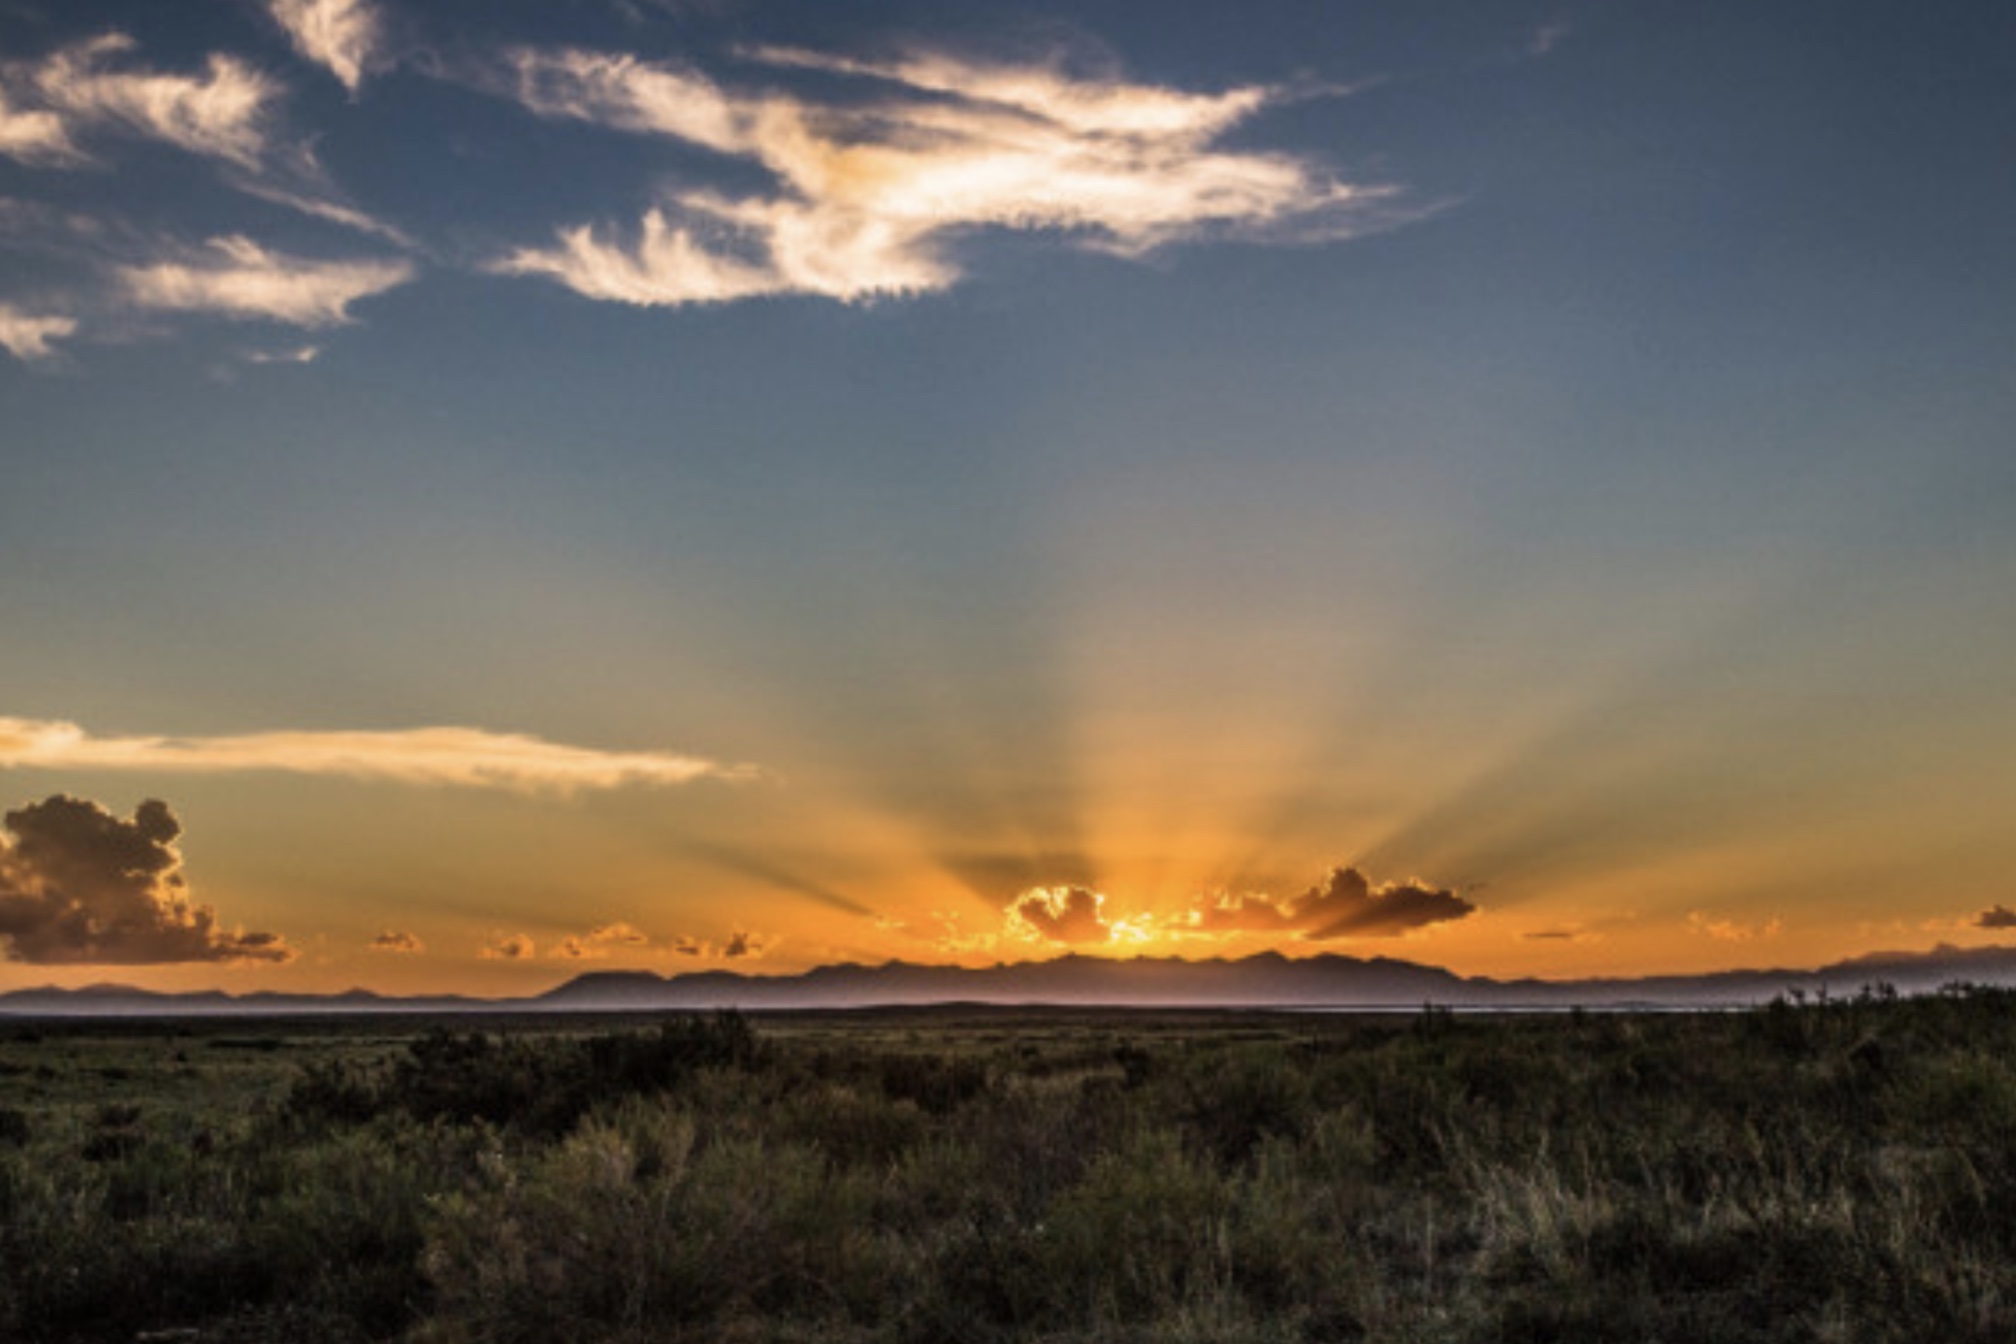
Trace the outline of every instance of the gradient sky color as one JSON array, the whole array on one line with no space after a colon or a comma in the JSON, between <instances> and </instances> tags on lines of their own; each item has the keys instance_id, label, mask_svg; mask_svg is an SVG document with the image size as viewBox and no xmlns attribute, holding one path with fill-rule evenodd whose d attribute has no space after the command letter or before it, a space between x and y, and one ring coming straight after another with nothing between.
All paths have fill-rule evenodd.
<instances>
[{"instance_id":1,"label":"gradient sky color","mask_svg":"<svg viewBox=\"0 0 2016 1344\"><path fill-rule=\"evenodd\" d=\"M0 21L0 803L92 799L104 813L30 810L0 849L0 982L516 992L594 965L789 971L832 960L992 961L1059 953L1380 952L1484 974L1632 974L1780 964L2006 936L2016 826L2016 9L1979 0L1924 11L1889 4L1083 3L1057 7L625 0L437 6L391 0L14 3ZM85 927L116 912L166 923L120 941Z\"/></svg>"}]
</instances>

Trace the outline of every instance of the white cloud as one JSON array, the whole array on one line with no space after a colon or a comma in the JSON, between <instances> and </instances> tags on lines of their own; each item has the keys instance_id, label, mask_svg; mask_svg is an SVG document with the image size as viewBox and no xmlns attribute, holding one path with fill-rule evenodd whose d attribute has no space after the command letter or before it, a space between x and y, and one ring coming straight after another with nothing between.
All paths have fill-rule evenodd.
<instances>
[{"instance_id":1,"label":"white cloud","mask_svg":"<svg viewBox=\"0 0 2016 1344\"><path fill-rule=\"evenodd\" d=\"M0 154L28 164L68 163L81 161L83 157L72 141L61 116L49 110L22 108L14 105L4 85L0 85Z\"/></svg>"},{"instance_id":2,"label":"white cloud","mask_svg":"<svg viewBox=\"0 0 2016 1344\"><path fill-rule=\"evenodd\" d=\"M51 342L73 335L77 327L76 321L68 316L29 313L11 304L0 302L0 345L18 360L29 361L51 357L56 353L51 347Z\"/></svg>"},{"instance_id":3,"label":"white cloud","mask_svg":"<svg viewBox=\"0 0 2016 1344\"><path fill-rule=\"evenodd\" d=\"M295 48L304 58L328 69L349 91L355 93L378 52L384 31L379 12L366 0L269 0L268 8L272 18L284 28Z\"/></svg>"},{"instance_id":4,"label":"white cloud","mask_svg":"<svg viewBox=\"0 0 2016 1344\"><path fill-rule=\"evenodd\" d=\"M243 356L246 362L257 365L291 364L302 365L313 363L322 353L321 348L312 344L273 350L250 350Z\"/></svg>"},{"instance_id":5,"label":"white cloud","mask_svg":"<svg viewBox=\"0 0 2016 1344\"><path fill-rule=\"evenodd\" d=\"M115 32L61 50L37 63L15 62L0 66L0 153L34 165L76 167L92 161L76 142L86 132L109 129L163 142L228 165L228 183L247 194L406 246L405 235L347 202L328 179L309 144L275 138L276 107L285 86L232 55L212 53L201 76L130 68L121 61L137 49L132 37Z\"/></svg>"},{"instance_id":6,"label":"white cloud","mask_svg":"<svg viewBox=\"0 0 2016 1344\"><path fill-rule=\"evenodd\" d=\"M744 152L751 144L754 108L728 95L700 72L647 63L627 54L600 53L571 49L552 51L518 49L508 57L514 79L512 91L520 102L543 117L570 117L633 132L665 134L726 153Z\"/></svg>"},{"instance_id":7,"label":"white cloud","mask_svg":"<svg viewBox=\"0 0 2016 1344\"><path fill-rule=\"evenodd\" d=\"M406 283L416 273L413 264L401 259L317 261L270 252L246 237L234 236L211 240L206 249L178 258L116 268L118 277L129 298L142 307L167 311L208 312L240 319L268 319L305 327L327 327L349 322L349 304Z\"/></svg>"},{"instance_id":8,"label":"white cloud","mask_svg":"<svg viewBox=\"0 0 2016 1344\"><path fill-rule=\"evenodd\" d=\"M638 785L671 786L705 779L744 780L753 771L696 757L657 752L614 752L564 745L529 736L462 727L435 727L389 731L287 731L211 737L95 737L73 723L0 717L0 768L26 767L191 773L270 771L403 783L562 792Z\"/></svg>"},{"instance_id":9,"label":"white cloud","mask_svg":"<svg viewBox=\"0 0 2016 1344\"><path fill-rule=\"evenodd\" d=\"M1202 95L1113 79L1079 78L1047 66L982 65L937 55L875 65L797 52L756 52L758 60L876 81L886 95L871 102L821 103L778 92L737 93L691 70L593 52L521 50L512 54L507 89L536 114L672 138L761 166L774 184L767 193L732 198L711 191L682 191L646 214L634 236L582 226L561 231L557 246L521 249L495 264L503 273L547 275L589 297L646 306L718 302L769 294L800 293L846 300L944 289L962 275L946 248L956 237L980 228L1056 231L1087 247L1135 257L1169 244L1211 237L1263 239L1348 234L1387 189L1353 185L1301 156L1217 148L1216 141L1283 93L1258 86Z\"/></svg>"},{"instance_id":10,"label":"white cloud","mask_svg":"<svg viewBox=\"0 0 2016 1344\"><path fill-rule=\"evenodd\" d=\"M270 108L282 91L281 86L242 61L225 54L211 54L203 76L114 68L114 61L135 49L135 41L125 34L110 33L55 53L25 76L49 110L71 121L118 124L135 134L161 140L192 153L223 159L247 168L255 167L267 150Z\"/></svg>"}]
</instances>

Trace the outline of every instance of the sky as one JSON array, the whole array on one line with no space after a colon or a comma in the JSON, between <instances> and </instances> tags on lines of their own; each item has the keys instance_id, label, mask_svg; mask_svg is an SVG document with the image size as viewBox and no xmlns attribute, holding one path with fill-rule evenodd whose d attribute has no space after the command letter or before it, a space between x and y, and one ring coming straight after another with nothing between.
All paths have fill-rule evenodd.
<instances>
[{"instance_id":1,"label":"sky","mask_svg":"<svg viewBox=\"0 0 2016 1344\"><path fill-rule=\"evenodd\" d=\"M780 0L184 0L6 0L0 26L0 989L113 980L159 988L532 992L586 969L794 971L836 961L989 963L1061 955L1387 955L1487 975L1632 975L1777 965L2008 939L2016 889L2016 11L2005 5L1419 2L785 3Z\"/></svg>"}]
</instances>

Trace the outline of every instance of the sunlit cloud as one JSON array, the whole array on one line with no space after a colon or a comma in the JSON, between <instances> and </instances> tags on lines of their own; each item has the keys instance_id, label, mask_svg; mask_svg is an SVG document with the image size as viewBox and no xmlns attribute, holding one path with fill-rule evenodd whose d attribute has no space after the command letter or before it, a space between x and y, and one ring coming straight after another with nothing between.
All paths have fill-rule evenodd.
<instances>
[{"instance_id":1,"label":"sunlit cloud","mask_svg":"<svg viewBox=\"0 0 2016 1344\"><path fill-rule=\"evenodd\" d=\"M404 783L562 792L638 785L669 786L707 779L742 780L754 773L748 768L662 752L614 752L564 745L529 736L462 727L433 727L391 731L287 731L227 736L187 737L146 736L95 737L72 723L0 718L0 769L25 767L197 773L272 771Z\"/></svg>"},{"instance_id":2,"label":"sunlit cloud","mask_svg":"<svg viewBox=\"0 0 2016 1344\"><path fill-rule=\"evenodd\" d=\"M11 304L0 302L0 344L15 358L24 361L34 361L53 357L57 352L52 346L52 342L71 336L77 329L77 322L71 317L53 314L37 314L25 311Z\"/></svg>"},{"instance_id":3,"label":"sunlit cloud","mask_svg":"<svg viewBox=\"0 0 2016 1344\"><path fill-rule=\"evenodd\" d=\"M140 306L155 310L212 313L236 319L264 319L313 328L349 323L350 304L405 283L415 274L411 263L397 259L318 261L270 252L249 238L233 236L212 239L206 248L175 259L117 268L126 294Z\"/></svg>"},{"instance_id":4,"label":"sunlit cloud","mask_svg":"<svg viewBox=\"0 0 2016 1344\"><path fill-rule=\"evenodd\" d=\"M155 141L225 165L225 180L236 189L284 207L407 245L405 234L351 204L326 176L309 142L282 137L278 109L286 87L235 56L211 53L201 76L138 68L131 63L138 44L127 34L112 32L55 52L38 62L0 63L0 153L37 167L81 167L95 160L79 143L101 132Z\"/></svg>"},{"instance_id":5,"label":"sunlit cloud","mask_svg":"<svg viewBox=\"0 0 2016 1344\"><path fill-rule=\"evenodd\" d=\"M1783 920L1776 917L1761 923L1750 923L1697 911L1689 911L1686 923L1690 931L1719 941L1744 942L1776 936L1783 930Z\"/></svg>"},{"instance_id":6,"label":"sunlit cloud","mask_svg":"<svg viewBox=\"0 0 2016 1344\"><path fill-rule=\"evenodd\" d=\"M536 955L536 944L529 935L518 934L495 937L479 949L478 957L488 960L530 960Z\"/></svg>"},{"instance_id":7,"label":"sunlit cloud","mask_svg":"<svg viewBox=\"0 0 2016 1344\"><path fill-rule=\"evenodd\" d=\"M353 94L377 55L384 34L381 15L368 0L268 0L268 13L286 32L297 52L304 58L329 70Z\"/></svg>"},{"instance_id":8,"label":"sunlit cloud","mask_svg":"<svg viewBox=\"0 0 2016 1344\"><path fill-rule=\"evenodd\" d=\"M759 959L774 946L774 940L747 931L737 930L718 943L711 940L685 935L675 937L669 945L671 951L680 956L696 959L722 959L726 960Z\"/></svg>"},{"instance_id":9,"label":"sunlit cloud","mask_svg":"<svg viewBox=\"0 0 2016 1344\"><path fill-rule=\"evenodd\" d=\"M1104 913L1105 895L1083 887L1035 888L1019 896L1010 906L1008 916L1010 928L1044 940L1069 944L1103 943L1111 940L1112 928Z\"/></svg>"},{"instance_id":10,"label":"sunlit cloud","mask_svg":"<svg viewBox=\"0 0 2016 1344\"><path fill-rule=\"evenodd\" d=\"M626 922L618 921L593 928L587 935L565 936L546 953L549 958L568 960L603 959L620 949L639 951L649 946L649 936Z\"/></svg>"},{"instance_id":11,"label":"sunlit cloud","mask_svg":"<svg viewBox=\"0 0 2016 1344\"><path fill-rule=\"evenodd\" d=\"M221 929L211 907L194 903L181 870L180 823L164 802L147 800L126 821L92 801L57 795L6 813L0 837L0 936L10 960L43 965L148 965L198 962L291 961L295 955L278 934Z\"/></svg>"},{"instance_id":12,"label":"sunlit cloud","mask_svg":"<svg viewBox=\"0 0 2016 1344\"><path fill-rule=\"evenodd\" d=\"M369 945L372 950L400 954L417 954L424 951L424 944L417 936L409 932L388 930L374 937Z\"/></svg>"},{"instance_id":13,"label":"sunlit cloud","mask_svg":"<svg viewBox=\"0 0 2016 1344\"><path fill-rule=\"evenodd\" d=\"M66 140L77 126L117 128L138 136L162 141L194 154L225 160L244 168L254 168L268 149L272 106L283 92L282 86L244 62L228 54L210 54L201 76L132 68L123 63L138 47L132 37L115 31L56 52L36 66L10 65L4 75L11 91L33 91Z\"/></svg>"},{"instance_id":14,"label":"sunlit cloud","mask_svg":"<svg viewBox=\"0 0 2016 1344\"><path fill-rule=\"evenodd\" d=\"M403 248L414 248L414 240L403 230L341 199L312 154L305 150L293 155L289 161L275 166L271 176L231 175L229 182L236 190L294 211L376 237Z\"/></svg>"},{"instance_id":15,"label":"sunlit cloud","mask_svg":"<svg viewBox=\"0 0 2016 1344\"><path fill-rule=\"evenodd\" d=\"M1349 183L1302 156L1216 147L1220 138L1287 92L1260 86L1198 95L1110 78L1079 77L1049 66L990 65L934 55L875 65L786 50L754 53L773 66L809 67L873 84L872 101L822 102L785 92L731 90L696 70L606 52L522 49L492 83L538 115L667 137L762 167L772 189L742 196L692 188L675 192L628 231L583 225L561 230L556 246L519 249L494 264L503 273L547 276L590 298L648 306L718 303L764 295L803 294L845 301L943 290L964 275L951 243L979 229L1051 232L1086 248L1137 257L1169 244L1213 238L1264 240L1344 236L1369 225L1369 208L1394 194L1387 188Z\"/></svg>"},{"instance_id":16,"label":"sunlit cloud","mask_svg":"<svg viewBox=\"0 0 2016 1344\"><path fill-rule=\"evenodd\" d=\"M83 162L84 157L71 138L63 119L58 113L47 109L25 108L16 105L4 83L0 83L0 154L26 164L37 165Z\"/></svg>"},{"instance_id":17,"label":"sunlit cloud","mask_svg":"<svg viewBox=\"0 0 2016 1344\"><path fill-rule=\"evenodd\" d=\"M1472 915L1478 906L1454 892L1415 881L1389 883L1375 887L1355 868L1334 868L1322 883L1294 897L1278 898L1255 894L1219 895L1200 901L1189 913L1190 928L1205 932L1293 933L1302 939L1315 941L1346 938L1390 936Z\"/></svg>"}]
</instances>

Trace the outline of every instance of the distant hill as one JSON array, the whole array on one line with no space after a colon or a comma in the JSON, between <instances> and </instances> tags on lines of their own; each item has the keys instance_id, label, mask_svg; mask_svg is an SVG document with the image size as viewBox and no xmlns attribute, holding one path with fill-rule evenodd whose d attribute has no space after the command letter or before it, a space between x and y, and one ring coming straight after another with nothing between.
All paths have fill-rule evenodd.
<instances>
[{"instance_id":1,"label":"distant hill","mask_svg":"<svg viewBox=\"0 0 2016 1344\"><path fill-rule=\"evenodd\" d=\"M359 989L336 995L206 992L169 994L109 983L70 990L48 987L0 993L0 1014L56 1016L109 1015L127 1016L525 1011L636 1011L808 1009L965 1003L1091 1006L1407 1009L1427 1004L1474 1009L1601 1007L1691 1008L1762 1003L1782 993L1849 995L1881 982L1907 994L1927 993L1956 981L2016 986L2016 946L1961 948L1942 945L1927 952L1882 952L1812 969L1743 970L1696 976L1565 980L1465 978L1438 967L1383 957L1364 959L1331 953L1296 959L1269 952L1237 960L1115 959L1079 955L974 969L893 961L879 965L833 964L792 975L764 976L717 970L666 976L643 970L590 971L534 998L478 999L459 996L393 997Z\"/></svg>"}]
</instances>

